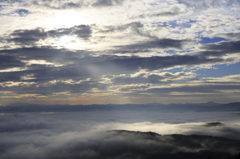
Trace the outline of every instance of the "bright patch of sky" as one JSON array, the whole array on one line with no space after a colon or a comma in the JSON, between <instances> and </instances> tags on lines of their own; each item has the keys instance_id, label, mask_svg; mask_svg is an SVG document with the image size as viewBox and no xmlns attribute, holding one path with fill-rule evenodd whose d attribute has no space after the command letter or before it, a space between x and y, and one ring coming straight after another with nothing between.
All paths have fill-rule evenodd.
<instances>
[{"instance_id":1,"label":"bright patch of sky","mask_svg":"<svg viewBox=\"0 0 240 159\"><path fill-rule=\"evenodd\" d=\"M219 37L207 38L209 37L204 37L200 39L202 40L198 42L202 44L212 43L215 43L223 41L227 41L227 39Z\"/></svg>"},{"instance_id":2,"label":"bright patch of sky","mask_svg":"<svg viewBox=\"0 0 240 159\"><path fill-rule=\"evenodd\" d=\"M215 65L214 68L210 69L201 69L194 71L197 75L198 78L205 77L210 77L208 76L215 77L219 77L231 75L238 74L240 73L239 69L240 67L240 63L235 63L237 64L223 65L225 64L221 65Z\"/></svg>"}]
</instances>

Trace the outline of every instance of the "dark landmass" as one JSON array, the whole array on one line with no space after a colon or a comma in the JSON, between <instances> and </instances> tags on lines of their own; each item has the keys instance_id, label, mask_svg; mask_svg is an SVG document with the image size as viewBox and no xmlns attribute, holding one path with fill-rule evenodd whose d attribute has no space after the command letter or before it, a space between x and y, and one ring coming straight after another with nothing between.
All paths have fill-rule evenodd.
<instances>
[{"instance_id":1,"label":"dark landmass","mask_svg":"<svg viewBox=\"0 0 240 159\"><path fill-rule=\"evenodd\" d=\"M240 159L240 140L235 140L219 137L196 135L181 135L177 134L169 135L162 135L152 132L139 132L120 130L113 130L94 137L81 139L77 138L63 145L60 145L54 148L45 145L35 144L32 150L25 146L26 149L20 148L24 145L18 146L9 144L9 145L0 144L0 157L4 159L16 157L14 158L29 158L46 159L44 158L53 159ZM14 148L22 151L8 151L10 150L14 150ZM42 151L41 154L37 151Z\"/></svg>"},{"instance_id":2,"label":"dark landmass","mask_svg":"<svg viewBox=\"0 0 240 159\"><path fill-rule=\"evenodd\" d=\"M206 136L198 135L181 135L177 134L169 135L162 135L152 132L140 132L120 130L114 130L112 131L108 131L108 143L104 141L100 143L99 147L94 146L89 148L99 152L96 154L102 154L96 158L104 159L105 158L134 159L157 159L161 158L166 159L186 159L190 158L199 159L239 159L240 155L237 154L240 152L240 140L234 140L221 137ZM110 139L114 138L114 140Z\"/></svg>"}]
</instances>

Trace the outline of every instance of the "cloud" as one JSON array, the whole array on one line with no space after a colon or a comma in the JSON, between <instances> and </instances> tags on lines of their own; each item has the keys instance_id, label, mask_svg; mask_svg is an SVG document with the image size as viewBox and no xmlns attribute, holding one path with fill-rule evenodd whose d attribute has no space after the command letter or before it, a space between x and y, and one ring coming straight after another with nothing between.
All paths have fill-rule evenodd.
<instances>
[{"instance_id":1,"label":"cloud","mask_svg":"<svg viewBox=\"0 0 240 159\"><path fill-rule=\"evenodd\" d=\"M83 5L84 4L79 1L78 2L70 1L64 1L48 0L50 1L42 0L38 1L35 0L31 1L29 2L31 3L27 3L24 5L28 6L32 6L30 5L43 7L47 8L60 10L67 9L77 9L82 7Z\"/></svg>"},{"instance_id":2,"label":"cloud","mask_svg":"<svg viewBox=\"0 0 240 159\"><path fill-rule=\"evenodd\" d=\"M144 28L144 25L142 23L138 22L133 22L125 24L121 25L117 25L105 26L103 28L99 28L98 31L98 32L103 33L109 33L121 31L120 32L127 30L125 29L131 29L131 30L136 32L140 34L141 34L140 31L141 33L140 29Z\"/></svg>"},{"instance_id":3,"label":"cloud","mask_svg":"<svg viewBox=\"0 0 240 159\"><path fill-rule=\"evenodd\" d=\"M178 135L172 136L160 136L156 134L151 133L147 133L120 131L115 132L109 132L105 135L93 138L90 142L80 140L67 142L65 147L63 144L58 147L48 145L44 147L39 146L31 145L18 146L9 151L8 154L3 154L2 157L12 157L17 156L21 158L23 157L27 157L30 155L28 152L32 153L31 157L43 158L46 156L51 159L52 158L80 158L127 158L125 157L137 158L142 157L140 158L172 157L176 158L182 155L187 156L189 155L193 157L207 157L208 155L212 156L220 153L219 157L230 157L229 150L224 149L225 147L228 148L224 142L221 142L221 139L215 138L199 137L200 144L197 144L195 140L199 136L182 136ZM208 151L208 148L201 146L200 142L208 144L215 141L216 145L211 145L212 149ZM184 144L178 141L181 140L188 141L184 143ZM224 144L219 148L217 148L217 144ZM76 135L78 134L71 133L65 135ZM196 152L196 151L203 149L201 152ZM62 148L66 151L61 151ZM19 152L23 152L20 155ZM68 147L67 145L72 145ZM237 147L233 149L238 149ZM20 148L23 147L24 149Z\"/></svg>"},{"instance_id":4,"label":"cloud","mask_svg":"<svg viewBox=\"0 0 240 159\"><path fill-rule=\"evenodd\" d=\"M227 1L223 0L216 1L212 0L207 1L203 0L197 1L199 2L194 2L190 0L178 0L178 2L185 4L188 6L193 7L193 6L197 8L195 9L204 9L212 7L223 7L230 6L239 5L239 1L235 0L231 0Z\"/></svg>"},{"instance_id":5,"label":"cloud","mask_svg":"<svg viewBox=\"0 0 240 159\"><path fill-rule=\"evenodd\" d=\"M107 86L108 85L104 84L94 81L86 81L72 84L66 83L59 81L50 81L49 83L37 84L39 83L29 82L22 82L10 83L12 82L3 83L0 87L2 91L12 91L12 93L23 94L29 94L48 95L54 95L55 93L66 92L66 91L70 93L81 93L92 92L92 89L95 88L98 90L106 90Z\"/></svg>"},{"instance_id":6,"label":"cloud","mask_svg":"<svg viewBox=\"0 0 240 159\"><path fill-rule=\"evenodd\" d=\"M60 28L62 29L48 31L49 36L52 37L60 37L65 35L68 36L75 35L79 38L84 39L82 40L87 40L91 37L92 33L91 26L85 25L77 25L79 26L75 26L70 28Z\"/></svg>"},{"instance_id":7,"label":"cloud","mask_svg":"<svg viewBox=\"0 0 240 159\"><path fill-rule=\"evenodd\" d=\"M209 85L205 84L201 85L202 84L193 86L189 85L185 85L166 88L150 88L146 91L149 93L159 93L161 94L173 92L184 92L188 93L192 92L199 93L215 93L219 92L220 94L220 90L232 90L236 89L236 90L240 88L240 86L238 85L227 84L223 85L219 84L220 85Z\"/></svg>"},{"instance_id":8,"label":"cloud","mask_svg":"<svg viewBox=\"0 0 240 159\"><path fill-rule=\"evenodd\" d=\"M85 25L80 25L69 28L62 28L54 30L45 31L45 29L41 28L32 29L28 30L27 29L23 30L15 30L14 32L3 38L2 37L2 42L4 42L4 40L9 43L12 42L13 42L18 45L33 45L40 41L41 40L45 40L48 38L60 38L64 36L75 36L83 40L89 40L92 34L91 26Z\"/></svg>"},{"instance_id":9,"label":"cloud","mask_svg":"<svg viewBox=\"0 0 240 159\"><path fill-rule=\"evenodd\" d=\"M240 53L239 48L240 50L240 41L228 41L226 42L220 42L216 44L206 44L201 46L200 49L208 50L206 51L200 52L201 55L208 56L222 56L228 54L233 54Z\"/></svg>"},{"instance_id":10,"label":"cloud","mask_svg":"<svg viewBox=\"0 0 240 159\"><path fill-rule=\"evenodd\" d=\"M141 19L150 18L165 17L177 16L183 14L185 14L189 11L184 10L186 11L183 11L179 8L175 7L168 11L162 11L155 13L142 14L142 15L132 17L130 18L135 19L139 18Z\"/></svg>"},{"instance_id":11,"label":"cloud","mask_svg":"<svg viewBox=\"0 0 240 159\"><path fill-rule=\"evenodd\" d=\"M26 29L16 30L11 33L7 35L7 34L1 38L1 42L5 44L12 42L22 47L26 45L35 45L37 44L43 47L43 43L38 43L40 42L49 43L49 40L56 40L56 44L61 38L68 37L72 37L72 41L76 43L75 37L86 42L90 42L91 39L96 43L100 43L98 38L102 39L111 37L109 33L114 33L118 36L127 30L131 30L131 33L144 38L145 37L155 39L148 42L151 43L156 43L156 41L164 45L159 47L163 48L170 47L176 48L175 47L179 48L185 42L180 40L166 39L160 39L157 41L158 38L154 35L151 35L149 31L144 31L145 26L139 22L132 22L130 23L120 25L102 26L91 24L93 25L76 25L72 27L66 28L63 27L58 29L48 30L40 27L33 29ZM156 48L157 46L150 45L150 47ZM145 44L146 47L149 44ZM174 46L174 44L179 46ZM172 46L167 46L171 44Z\"/></svg>"},{"instance_id":12,"label":"cloud","mask_svg":"<svg viewBox=\"0 0 240 159\"><path fill-rule=\"evenodd\" d=\"M91 100L97 96L110 102L110 98L114 97L126 102L137 101L137 98L149 98L148 102L157 98L173 97L175 101L187 99L191 102L197 98L216 98L220 95L232 101L238 98L238 83L234 77L229 81L213 78L207 71L206 75L199 75L199 69L223 68L225 64L239 63L239 52L238 29L237 7L239 3L235 0L227 1L203 1L193 2L189 0L169 1L140 1L96 0L92 1L66 0L59 1L55 0L27 1L5 1L1 3L1 11L3 27L2 28L0 57L5 60L0 65L1 72L0 85L5 101L11 102L12 98L22 99L30 94L31 99L39 95L46 100L60 100L72 97ZM216 42L220 38L213 38L216 36L227 37L224 42ZM201 44L200 37L210 37L205 39L209 44ZM158 73L168 70L169 74L162 74ZM200 78L207 75L212 79ZM36 19L40 19L38 23L34 23ZM217 70L215 76L220 76ZM186 74L192 71L196 74ZM182 73L183 69L190 70ZM143 69L146 73L140 73ZM218 18L221 12L221 19ZM135 18L140 18L138 22ZM24 95L24 91L29 93ZM26 14L27 16L19 17Z\"/></svg>"},{"instance_id":13,"label":"cloud","mask_svg":"<svg viewBox=\"0 0 240 159\"><path fill-rule=\"evenodd\" d=\"M227 33L220 33L215 36L223 37L227 39L231 39L236 41L237 40L239 39L240 35L240 33L238 32L231 32Z\"/></svg>"},{"instance_id":14,"label":"cloud","mask_svg":"<svg viewBox=\"0 0 240 159\"><path fill-rule=\"evenodd\" d=\"M92 6L97 7L105 7L109 6L122 5L122 3L125 1L123 0L97 0L97 2L92 4Z\"/></svg>"},{"instance_id":15,"label":"cloud","mask_svg":"<svg viewBox=\"0 0 240 159\"><path fill-rule=\"evenodd\" d=\"M140 74L135 77L113 77L113 75L127 74L126 75L134 74L142 70L149 71L157 71L163 69L178 67L195 67L204 64L210 64L212 65L220 63L228 62L235 59L224 59L219 57L209 58L207 56L191 55L154 56L150 57L102 55L95 57L87 55L88 51L71 51L64 49L57 49L49 47L33 47L27 48L1 50L0 53L10 55L12 56L1 55L6 58L4 66L1 68L6 69L12 67L16 67L20 68L26 65L25 70L12 72L3 72L1 80L3 82L29 82L28 87L27 85L3 83L1 85L2 90L7 91L12 91L20 93L19 89L31 93L49 94L58 92L67 91L74 93L79 92L85 92L94 88L101 90L106 90L107 87L112 85L112 83L101 83L104 82L103 76L111 77L110 79L114 84L155 83L170 84L173 80L182 79L193 75L178 72L174 75L170 73L164 75L158 74ZM154 93L161 92L169 93L172 92L194 92L209 93L218 92L217 90L235 89L239 88L230 84L220 85L217 84L209 86L210 83L201 83L203 84L191 86L185 85L168 88L150 88L142 92ZM91 81L80 82L78 81L87 79L91 77ZM122 88L122 90L126 90L130 88ZM70 80L71 82L66 82Z\"/></svg>"},{"instance_id":16,"label":"cloud","mask_svg":"<svg viewBox=\"0 0 240 159\"><path fill-rule=\"evenodd\" d=\"M54 62L63 63L71 62L75 64L71 67L77 66L81 69L84 69L89 66L94 66L102 71L103 74L107 74L109 72L114 73L115 71L118 75L118 71L125 73L127 71L136 71L141 68L141 69L154 70L162 69L179 66L197 66L201 64L216 64L227 60L220 58L208 58L204 56L192 55L183 55L161 56L144 57L134 56L125 56L103 55L95 57L89 56L86 55L87 51L82 51L74 52L64 49L56 49L49 47L33 47L31 48L23 48L17 49L1 50L0 53L7 53L13 56L21 56L21 60L26 60L24 61L33 60L45 60L48 62Z\"/></svg>"},{"instance_id":17,"label":"cloud","mask_svg":"<svg viewBox=\"0 0 240 159\"><path fill-rule=\"evenodd\" d=\"M144 42L140 42L136 44L134 44L123 46L119 47L124 50L133 50L138 49L136 50L151 49L160 48L164 49L169 48L173 48L181 50L184 44L184 43L191 42L188 40L182 40L166 39L154 39L156 40L151 40ZM121 53L120 50L119 52Z\"/></svg>"},{"instance_id":18,"label":"cloud","mask_svg":"<svg viewBox=\"0 0 240 159\"><path fill-rule=\"evenodd\" d=\"M45 29L39 28L35 28L37 29L29 30L17 30L10 34L6 41L9 42L13 42L17 44L23 45L27 45L35 43L39 41L40 40L45 40L47 37L47 33L43 30Z\"/></svg>"},{"instance_id":19,"label":"cloud","mask_svg":"<svg viewBox=\"0 0 240 159\"><path fill-rule=\"evenodd\" d=\"M108 7L122 5L122 3L125 1L123 0L100 0L92 1L82 0L84 1L76 0L70 0L72 1L65 0L61 1L53 0L45 1L47 0L41 0L39 1L33 0L29 2L24 2L26 3L22 6L36 6L45 8L50 9L58 10L81 9L91 7Z\"/></svg>"},{"instance_id":20,"label":"cloud","mask_svg":"<svg viewBox=\"0 0 240 159\"><path fill-rule=\"evenodd\" d=\"M188 72L190 73L180 72L173 74L171 72L157 73L141 73L141 72L136 75L132 76L134 77L128 76L124 76L114 77L112 80L113 83L117 85L118 84L130 84L147 83L164 83L166 84L171 83L175 80L178 80L186 78L190 78L194 77L194 73Z\"/></svg>"},{"instance_id":21,"label":"cloud","mask_svg":"<svg viewBox=\"0 0 240 159\"><path fill-rule=\"evenodd\" d=\"M19 59L19 58L13 56L5 55L0 55L0 69L7 69L17 67L21 67L25 66L25 63L20 60Z\"/></svg>"},{"instance_id":22,"label":"cloud","mask_svg":"<svg viewBox=\"0 0 240 159\"><path fill-rule=\"evenodd\" d=\"M39 159L46 158L91 158L124 158L128 157L137 158L157 158L161 157L176 158L190 156L194 158L203 158L217 156L220 158L227 158L238 153L240 149L238 140L233 140L220 137L206 136L206 134L214 135L229 134L221 130L232 128L231 129L235 130L235 134L239 134L238 128L232 124L225 124L221 127L205 127L205 123L165 124L167 123L151 123L147 122L141 123L118 123L103 121L99 117L105 118L104 114L98 113L98 117L91 113L83 112L80 115L77 113L43 114L33 113L1 115L0 128L1 137L0 150L1 152L0 157L4 159L9 158L35 158ZM188 134L194 133L199 134L204 133L201 135L181 135L179 133ZM87 116L93 120L82 120L82 116ZM171 132L178 132L179 134L170 135ZM152 132L148 132L154 129L158 133ZM160 131L164 135L158 135Z\"/></svg>"}]
</instances>

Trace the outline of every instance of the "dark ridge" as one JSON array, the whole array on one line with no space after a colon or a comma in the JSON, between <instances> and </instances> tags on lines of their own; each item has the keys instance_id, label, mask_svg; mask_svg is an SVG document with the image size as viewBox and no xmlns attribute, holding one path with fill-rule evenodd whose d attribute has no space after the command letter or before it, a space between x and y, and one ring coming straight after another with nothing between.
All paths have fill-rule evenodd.
<instances>
[{"instance_id":1,"label":"dark ridge","mask_svg":"<svg viewBox=\"0 0 240 159\"><path fill-rule=\"evenodd\" d=\"M133 135L144 136L142 137L147 138L151 139L149 138L154 138L162 136L163 135L157 134L159 133L150 132L146 132L134 131L120 130L111 130L106 132L111 132L115 134L116 135Z\"/></svg>"},{"instance_id":2,"label":"dark ridge","mask_svg":"<svg viewBox=\"0 0 240 159\"><path fill-rule=\"evenodd\" d=\"M216 136L200 135L193 134L191 135L175 134L163 135L153 132L146 132L136 131L120 130L110 130L106 132L115 133L117 135L143 135L155 137L163 137L170 136L177 139L193 139L193 138L201 140L204 139L209 139L225 141L228 142L226 141L236 142L236 143L240 144L240 142L240 140L231 139L223 137ZM239 148L240 148L240 146L239 144ZM217 121L216 123L218 123Z\"/></svg>"},{"instance_id":3,"label":"dark ridge","mask_svg":"<svg viewBox=\"0 0 240 159\"><path fill-rule=\"evenodd\" d=\"M3 113L7 113L28 112L66 112L87 111L140 111L147 111L151 110L156 111L172 111L179 112L194 111L203 112L224 111L240 111L240 102L225 104L218 104L210 102L211 103L207 103L189 104L190 103L182 104L166 104L168 105L154 103L150 104L113 104L99 105L95 104L91 105L44 105L24 104L18 105L0 106L0 112Z\"/></svg>"},{"instance_id":4,"label":"dark ridge","mask_svg":"<svg viewBox=\"0 0 240 159\"><path fill-rule=\"evenodd\" d=\"M223 126L224 124L220 122L209 122L211 123L207 123L203 126L207 127L210 127Z\"/></svg>"},{"instance_id":5,"label":"dark ridge","mask_svg":"<svg viewBox=\"0 0 240 159\"><path fill-rule=\"evenodd\" d=\"M126 139L126 145L121 145L121 152L125 152L132 155L125 157L128 158L137 158L137 156L141 156L141 159L157 159L161 158L180 159L192 158L197 159L239 159L240 155L236 154L240 152L240 141L226 138L222 137L209 136L203 135L186 135L176 134L166 135L162 135L152 132L129 131L125 130L112 130L107 132L118 138L119 137L125 141ZM139 145L134 144L134 141L143 141L143 145ZM233 149L235 152L235 154L232 154ZM191 151L184 151L189 150Z\"/></svg>"}]
</instances>

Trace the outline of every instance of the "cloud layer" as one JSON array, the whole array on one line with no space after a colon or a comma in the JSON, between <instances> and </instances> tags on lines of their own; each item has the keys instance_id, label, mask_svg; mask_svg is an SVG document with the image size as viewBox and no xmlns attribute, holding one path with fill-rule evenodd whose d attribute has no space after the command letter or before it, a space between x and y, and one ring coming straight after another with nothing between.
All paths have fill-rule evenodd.
<instances>
[{"instance_id":1,"label":"cloud layer","mask_svg":"<svg viewBox=\"0 0 240 159\"><path fill-rule=\"evenodd\" d=\"M1 113L0 118L0 133L1 142L0 155L2 159L13 158L68 158L146 158L152 158L167 157L176 158L187 157L202 158L211 157L228 158L239 153L240 149L239 144L239 124L227 121L230 117L223 118L222 114L218 113L201 116L196 113L191 112L194 117L190 120L199 120L203 118L207 120L214 120L214 116L222 116L223 122L195 122L189 123L184 119L187 115L183 113L179 113L177 118L181 118L183 123L168 123L146 122L130 123L133 118L139 121L139 117L148 116L153 120L158 115L158 121L164 121L164 114L168 116L168 120L172 115L172 120L177 115L173 112L154 115L154 109L150 115L149 112L130 112L128 117L127 112L118 111L118 114L122 112L122 118L118 118L112 111L97 110L88 112L89 111L62 113L45 112L39 113L11 113L5 114ZM115 118L119 122L113 122Z\"/></svg>"},{"instance_id":2,"label":"cloud layer","mask_svg":"<svg viewBox=\"0 0 240 159\"><path fill-rule=\"evenodd\" d=\"M211 101L225 103L239 101L239 75L237 71L239 63L239 11L236 7L240 5L236 0L228 1L203 1L193 2L188 0L166 1L149 1L89 0L80 1L76 0L66 1L25 0L21 1L6 1L0 2L0 21L2 25L0 32L0 85L1 105L26 102L34 104L103 104L114 103L118 104L135 103L165 103L206 102Z\"/></svg>"}]
</instances>

